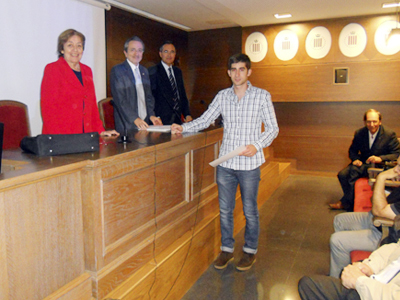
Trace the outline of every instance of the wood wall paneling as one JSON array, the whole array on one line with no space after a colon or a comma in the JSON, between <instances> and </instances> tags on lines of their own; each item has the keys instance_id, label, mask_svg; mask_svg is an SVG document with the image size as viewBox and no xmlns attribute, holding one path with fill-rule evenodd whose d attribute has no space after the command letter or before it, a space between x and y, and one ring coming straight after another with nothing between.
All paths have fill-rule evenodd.
<instances>
[{"instance_id":1,"label":"wood wall paneling","mask_svg":"<svg viewBox=\"0 0 400 300\"><path fill-rule=\"evenodd\" d=\"M189 76L186 84L188 96L191 100L190 104L192 116L197 117L201 115L207 108L217 93L223 89L231 86L231 81L227 74L227 65L229 57L237 53L241 53L241 46L242 30L239 26L234 28L229 28L194 32L190 32L188 38L189 67L188 72Z\"/></svg>"},{"instance_id":2,"label":"wood wall paneling","mask_svg":"<svg viewBox=\"0 0 400 300\"><path fill-rule=\"evenodd\" d=\"M158 52L159 47L164 41L169 40L173 41L177 51L175 65L183 69L184 79L186 81L186 73L188 62L187 56L188 42L188 33L185 31L139 16L113 7L111 11L106 11L106 30L107 88L107 97L112 97L109 85L109 75L113 66L122 62L126 59L123 52L125 41L132 36L136 35L142 39L145 45L145 50L141 64L147 68L157 64L160 60Z\"/></svg>"},{"instance_id":3,"label":"wood wall paneling","mask_svg":"<svg viewBox=\"0 0 400 300\"><path fill-rule=\"evenodd\" d=\"M191 112L194 117L198 117L207 109L209 105L220 90L227 88L231 86L231 82L229 77L227 73L227 67L222 67L220 68L214 68L202 69L190 70L189 72L192 77L191 82L193 83L192 88Z\"/></svg>"},{"instance_id":4,"label":"wood wall paneling","mask_svg":"<svg viewBox=\"0 0 400 300\"><path fill-rule=\"evenodd\" d=\"M397 84L400 79L400 60L398 61L374 61L366 63L354 62L332 64L312 65L274 66L254 67L250 80L255 86L263 88L269 91L274 102L326 102L333 101L337 102L352 101L399 101L399 96L397 90ZM335 67L344 67L349 68L349 77L350 83L347 85L333 85L333 71Z\"/></svg>"},{"instance_id":5,"label":"wood wall paneling","mask_svg":"<svg viewBox=\"0 0 400 300\"><path fill-rule=\"evenodd\" d=\"M278 138L273 142L274 154L276 158L296 159L298 170L336 173L349 163L348 150L355 130L363 126L362 117L367 108L375 108L383 113L383 123L400 133L400 127L396 113L399 108L399 96L397 85L400 79L400 53L388 56L378 53L374 43L375 30L385 21L394 19L394 15L380 15L315 21L292 24L266 25L243 28L242 45L244 45L247 38L254 31L262 32L266 36L268 43L268 52L264 60L253 64L253 72L250 79L254 85L268 90L271 94L275 109L280 130ZM349 23L358 23L365 28L367 35L367 46L361 55L352 58L344 56L340 51L338 41L341 30ZM310 30L317 26L324 26L330 31L332 38L332 47L327 56L321 59L313 59L308 56L305 49L305 40ZM293 30L299 36L299 51L292 60L283 62L276 57L273 46L276 35L283 29ZM333 70L336 66L349 68L349 85L333 85Z\"/></svg>"},{"instance_id":6,"label":"wood wall paneling","mask_svg":"<svg viewBox=\"0 0 400 300\"><path fill-rule=\"evenodd\" d=\"M342 102L302 102L304 103L284 102L274 103L277 118L280 130L278 137L273 143L274 153L274 157L281 158L296 159L298 170L338 173L337 172L350 163L348 156L348 149L351 143L355 130L364 126L363 119L364 112L370 108L374 108L381 112L383 116L382 123L400 134L400 124L398 120L398 111L400 111L400 102L374 101L356 101L348 102L344 101Z\"/></svg>"},{"instance_id":7,"label":"wood wall paneling","mask_svg":"<svg viewBox=\"0 0 400 300\"><path fill-rule=\"evenodd\" d=\"M388 56L379 53L376 48L374 42L375 31L381 23L393 19L393 16L370 16L308 22L295 24L271 25L243 28L243 45L250 34L255 31L261 31L268 39L268 53L262 62L253 63L253 72L251 79L254 84L268 90L271 94L274 102L283 101L305 102L310 101L398 101L399 97L396 88L396 84L400 78L400 52L394 55ZM339 48L338 41L341 30L349 23L358 23L364 27L367 33L367 45L363 53L356 57L347 57L342 54ZM311 59L305 51L305 40L310 30L317 26L324 26L330 31L332 38L332 47L327 56L321 59ZM281 61L276 57L273 46L276 35L283 29L293 30L299 36L299 51L291 61ZM333 85L333 71L334 67L349 67L350 85Z\"/></svg>"},{"instance_id":8,"label":"wood wall paneling","mask_svg":"<svg viewBox=\"0 0 400 300\"><path fill-rule=\"evenodd\" d=\"M199 69L220 68L227 69L228 58L232 55L241 52L241 42L242 28L238 27L232 27L234 28L229 28L209 30L190 32L188 37L189 39L189 65L191 69Z\"/></svg>"},{"instance_id":9,"label":"wood wall paneling","mask_svg":"<svg viewBox=\"0 0 400 300\"><path fill-rule=\"evenodd\" d=\"M375 48L374 39L375 32L379 25L386 21L395 19L395 15L380 15L376 16L369 16L342 18L337 19L321 20L299 23L292 23L272 25L265 25L246 27L243 28L242 41L242 50L245 51L244 47L247 37L252 33L257 31L262 33L266 36L268 43L268 49L266 57L261 62L253 63L253 67L277 65L287 66L309 64L341 63L354 62L365 62L373 60L396 60L400 59L400 52L394 55L388 56L379 53ZM341 32L344 27L351 23L357 23L361 25L365 28L367 35L367 44L365 49L359 56L353 57L347 57L341 53L338 40ZM305 41L310 30L317 26L324 26L329 30L332 38L332 45L330 51L324 58L316 59L309 57L305 49ZM292 60L286 61L282 61L278 59L274 52L274 41L279 32L286 29L291 30L297 34L299 41L299 49L296 55Z\"/></svg>"},{"instance_id":10,"label":"wood wall paneling","mask_svg":"<svg viewBox=\"0 0 400 300\"><path fill-rule=\"evenodd\" d=\"M176 65L182 68L187 95L190 102L190 107L192 116L198 117L207 107L218 91L231 85L231 81L226 73L227 60L231 55L241 52L242 29L238 27L203 31L187 32L145 18L119 9L115 8L106 12L107 81L107 96L112 97L109 84L109 75L112 67L124 61L123 46L126 39L134 35L139 36L144 42L146 47L141 64L148 68L160 61L158 49L164 40L172 40L177 48Z\"/></svg>"},{"instance_id":11,"label":"wood wall paneling","mask_svg":"<svg viewBox=\"0 0 400 300\"><path fill-rule=\"evenodd\" d=\"M324 169L321 165L314 162L329 158L333 162L325 167L325 171L336 173L347 159L347 152L341 144L343 136L351 138L355 130L362 126L359 120L366 108L374 107L383 111L384 123L398 132L398 121L392 121L400 99L396 88L400 78L400 53L388 56L380 54L376 49L374 43L375 32L379 25L386 21L396 19L394 14L354 17L284 24L229 28L185 33L179 30L175 31L185 50L183 69L186 89L189 98L193 117L199 117L205 110L219 91L232 85L226 73L226 64L229 56L244 50L246 38L254 31L262 32L268 39L268 52L265 59L260 62L252 64L253 72L250 79L253 84L270 92L277 112L280 134L274 145L276 149L274 155L278 158L297 159L301 160L298 166L309 171ZM136 25L134 32L143 32L143 36L149 36L148 32L152 32L152 39L160 40L166 31L165 26L125 12L116 10L107 12L107 60L113 59L123 61L122 51L118 50L124 39L132 33L125 33L132 24ZM358 23L364 27L367 33L367 44L363 54L352 58L344 56L340 51L338 41L341 30L349 23ZM327 56L321 59L311 59L305 51L305 40L310 30L317 26L323 26L329 29L332 37L332 46ZM273 44L276 36L283 29L293 30L299 36L299 51L293 60L281 62L274 54ZM337 67L349 67L349 85L333 85L333 70ZM328 157L320 147L327 144L333 147L332 151L337 154L335 158ZM294 156L285 157L285 147L294 148L302 145ZM151 50L153 54L145 53L143 61L150 59L158 60L157 51ZM306 134L312 145L299 144L299 138ZM309 153L315 160L306 159L301 153ZM320 136L326 136L328 142L318 143ZM298 104L287 106L278 103L297 102ZM311 107L306 103L322 103ZM295 119L290 123L286 120L291 116ZM285 135L285 143L280 139L281 135ZM113 63L107 63L109 68ZM324 104L332 101L331 105Z\"/></svg>"},{"instance_id":12,"label":"wood wall paneling","mask_svg":"<svg viewBox=\"0 0 400 300\"><path fill-rule=\"evenodd\" d=\"M364 127L363 116L368 109L373 108L381 112L383 117L382 124L389 127L400 134L400 125L397 112L400 110L400 102L385 102L377 101L365 102L355 101L353 102L324 102L292 103L274 103L275 110L280 130L279 136L327 136L332 137L339 136L352 138L356 129Z\"/></svg>"}]
</instances>

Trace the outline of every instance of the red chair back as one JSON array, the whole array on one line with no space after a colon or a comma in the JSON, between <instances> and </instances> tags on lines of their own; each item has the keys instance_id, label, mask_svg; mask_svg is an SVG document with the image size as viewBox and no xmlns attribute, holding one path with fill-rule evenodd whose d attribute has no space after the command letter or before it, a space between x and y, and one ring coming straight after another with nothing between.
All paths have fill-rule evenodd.
<instances>
[{"instance_id":1,"label":"red chair back","mask_svg":"<svg viewBox=\"0 0 400 300\"><path fill-rule=\"evenodd\" d=\"M359 178L355 183L355 187L354 208L354 212L367 212L371 210L372 209L372 205L371 200L373 193L371 186L370 187L368 178Z\"/></svg>"},{"instance_id":2,"label":"red chair back","mask_svg":"<svg viewBox=\"0 0 400 300\"><path fill-rule=\"evenodd\" d=\"M367 212L371 210L372 206L371 200L373 193L371 186L369 184L368 178L359 178L355 183L354 211L355 212ZM369 257L372 252L359 250L355 250L350 253L352 263L363 260Z\"/></svg>"},{"instance_id":3,"label":"red chair back","mask_svg":"<svg viewBox=\"0 0 400 300\"><path fill-rule=\"evenodd\" d=\"M100 101L99 101L98 105L99 109L100 117L103 123L103 125L106 130L110 130L115 129L114 116L114 109L111 103L112 98L107 98Z\"/></svg>"},{"instance_id":4,"label":"red chair back","mask_svg":"<svg viewBox=\"0 0 400 300\"><path fill-rule=\"evenodd\" d=\"M11 100L0 100L0 122L4 124L3 149L15 149L19 148L20 142L24 136L30 136L30 130L28 110L26 105L20 102Z\"/></svg>"}]
</instances>

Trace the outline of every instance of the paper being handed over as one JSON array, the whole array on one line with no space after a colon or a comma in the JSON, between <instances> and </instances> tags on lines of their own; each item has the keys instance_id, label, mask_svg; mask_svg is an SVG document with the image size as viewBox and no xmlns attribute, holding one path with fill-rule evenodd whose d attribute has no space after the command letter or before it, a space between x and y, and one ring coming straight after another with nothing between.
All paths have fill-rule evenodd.
<instances>
[{"instance_id":1,"label":"paper being handed over","mask_svg":"<svg viewBox=\"0 0 400 300\"><path fill-rule=\"evenodd\" d=\"M243 145L241 146L240 146L231 152L209 163L212 167L215 167L224 162L236 156L247 148L245 147L247 146Z\"/></svg>"},{"instance_id":2,"label":"paper being handed over","mask_svg":"<svg viewBox=\"0 0 400 300\"><path fill-rule=\"evenodd\" d=\"M139 129L141 130L145 130L151 132L170 132L171 130L171 125L149 125L148 127L144 129Z\"/></svg>"}]
</instances>

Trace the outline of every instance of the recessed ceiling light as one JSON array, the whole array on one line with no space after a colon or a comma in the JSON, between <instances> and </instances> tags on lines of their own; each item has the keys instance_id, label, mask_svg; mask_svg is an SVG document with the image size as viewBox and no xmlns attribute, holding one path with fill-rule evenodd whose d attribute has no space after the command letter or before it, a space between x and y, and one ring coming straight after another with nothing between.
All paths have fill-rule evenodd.
<instances>
[{"instance_id":1,"label":"recessed ceiling light","mask_svg":"<svg viewBox=\"0 0 400 300\"><path fill-rule=\"evenodd\" d=\"M286 14L274 14L274 17L278 19L283 18L289 18L293 16L289 13L284 13Z\"/></svg>"},{"instance_id":2,"label":"recessed ceiling light","mask_svg":"<svg viewBox=\"0 0 400 300\"><path fill-rule=\"evenodd\" d=\"M390 3L384 3L382 4L382 8L389 8L396 7L400 6L400 2L394 2Z\"/></svg>"}]
</instances>

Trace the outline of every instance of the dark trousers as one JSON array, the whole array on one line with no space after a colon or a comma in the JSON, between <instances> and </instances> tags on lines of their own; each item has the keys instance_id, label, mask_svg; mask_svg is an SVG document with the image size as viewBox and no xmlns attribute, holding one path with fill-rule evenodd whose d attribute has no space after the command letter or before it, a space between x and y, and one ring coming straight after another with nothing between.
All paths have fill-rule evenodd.
<instances>
[{"instance_id":1,"label":"dark trousers","mask_svg":"<svg viewBox=\"0 0 400 300\"><path fill-rule=\"evenodd\" d=\"M348 211L353 211L354 205L354 187L355 183L359 178L368 177L368 168L372 166L364 164L360 167L355 166L351 164L345 168L338 173L338 178L342 188L344 195L340 200L344 208Z\"/></svg>"},{"instance_id":2,"label":"dark trousers","mask_svg":"<svg viewBox=\"0 0 400 300\"><path fill-rule=\"evenodd\" d=\"M299 294L302 300L360 300L360 297L357 291L353 289L348 289L344 287L341 283L340 279L332 277L321 275L316 275L311 277L305 276L301 278L299 282L298 287Z\"/></svg>"}]
</instances>

